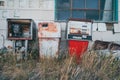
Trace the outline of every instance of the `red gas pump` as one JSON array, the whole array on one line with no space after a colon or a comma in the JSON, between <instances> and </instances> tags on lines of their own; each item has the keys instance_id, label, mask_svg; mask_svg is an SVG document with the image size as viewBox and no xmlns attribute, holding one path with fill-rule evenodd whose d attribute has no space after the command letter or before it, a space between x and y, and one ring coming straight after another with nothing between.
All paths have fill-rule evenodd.
<instances>
[{"instance_id":1,"label":"red gas pump","mask_svg":"<svg viewBox=\"0 0 120 80\"><path fill-rule=\"evenodd\" d=\"M69 49L70 56L73 56L73 54L76 58L78 64L80 62L80 58L82 54L84 54L88 47L89 41L90 40L92 40L92 21L88 20L73 19L71 19L68 21L67 30L67 37L68 41Z\"/></svg>"}]
</instances>

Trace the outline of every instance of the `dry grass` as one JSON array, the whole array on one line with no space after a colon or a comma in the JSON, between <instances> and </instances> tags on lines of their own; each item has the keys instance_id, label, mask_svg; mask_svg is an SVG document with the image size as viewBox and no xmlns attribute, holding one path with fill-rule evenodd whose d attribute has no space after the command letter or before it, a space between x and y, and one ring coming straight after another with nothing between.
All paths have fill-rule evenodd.
<instances>
[{"instance_id":1,"label":"dry grass","mask_svg":"<svg viewBox=\"0 0 120 80\"><path fill-rule=\"evenodd\" d=\"M112 55L108 56L105 56L99 55L94 51L91 51L87 52L81 57L79 65L77 62L76 64L76 60L74 56L72 57L67 56L66 58L62 59L63 58L58 59L54 58L46 58L38 60L35 60L30 57L29 60L21 60L17 61L15 56L11 54L4 55L4 56L2 55L0 59L0 80L120 80L120 61L115 59Z\"/></svg>"}]
</instances>

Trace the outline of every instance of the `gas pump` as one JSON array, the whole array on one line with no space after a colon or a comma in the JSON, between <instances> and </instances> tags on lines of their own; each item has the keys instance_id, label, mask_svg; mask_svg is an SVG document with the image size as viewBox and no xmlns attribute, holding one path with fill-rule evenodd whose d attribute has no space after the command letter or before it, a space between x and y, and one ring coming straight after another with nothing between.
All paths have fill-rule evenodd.
<instances>
[{"instance_id":1,"label":"gas pump","mask_svg":"<svg viewBox=\"0 0 120 80\"><path fill-rule=\"evenodd\" d=\"M76 58L78 63L79 61L81 60L79 60L82 54L87 50L89 42L89 40L92 40L92 21L88 20L74 19L69 19L68 23L67 24L67 34L68 44L70 55L73 56L73 54Z\"/></svg>"},{"instance_id":2,"label":"gas pump","mask_svg":"<svg viewBox=\"0 0 120 80\"><path fill-rule=\"evenodd\" d=\"M33 29L32 31L33 27L33 20L31 19L7 19L8 28L8 32L7 37L8 39L13 41L14 54L15 52L17 55L17 59L20 60L18 59L22 59L25 58L23 59L27 58L28 53L27 55L28 43L28 41L33 39Z\"/></svg>"}]
</instances>

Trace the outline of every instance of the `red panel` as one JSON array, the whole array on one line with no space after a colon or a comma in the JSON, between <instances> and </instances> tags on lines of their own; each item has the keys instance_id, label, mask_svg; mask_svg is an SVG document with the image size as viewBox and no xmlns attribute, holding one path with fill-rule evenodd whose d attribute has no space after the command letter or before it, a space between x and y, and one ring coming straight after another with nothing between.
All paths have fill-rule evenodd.
<instances>
[{"instance_id":1,"label":"red panel","mask_svg":"<svg viewBox=\"0 0 120 80\"><path fill-rule=\"evenodd\" d=\"M69 40L69 48L70 54L71 56L75 55L78 62L78 60L79 60L81 55L86 51L88 47L88 43L90 42L86 41L82 41L74 40Z\"/></svg>"}]
</instances>

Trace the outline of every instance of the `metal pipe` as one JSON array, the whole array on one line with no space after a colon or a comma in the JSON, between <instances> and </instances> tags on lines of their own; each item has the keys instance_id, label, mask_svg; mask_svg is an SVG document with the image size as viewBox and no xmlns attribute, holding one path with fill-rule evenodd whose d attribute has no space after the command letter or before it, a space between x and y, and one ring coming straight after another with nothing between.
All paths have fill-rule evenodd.
<instances>
[{"instance_id":1,"label":"metal pipe","mask_svg":"<svg viewBox=\"0 0 120 80\"><path fill-rule=\"evenodd\" d=\"M3 37L3 44L2 45L4 49L5 44L4 46L5 42L5 38L3 34L0 35Z\"/></svg>"}]
</instances>

